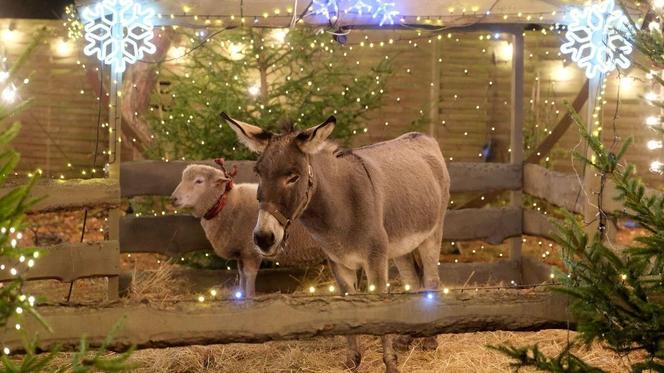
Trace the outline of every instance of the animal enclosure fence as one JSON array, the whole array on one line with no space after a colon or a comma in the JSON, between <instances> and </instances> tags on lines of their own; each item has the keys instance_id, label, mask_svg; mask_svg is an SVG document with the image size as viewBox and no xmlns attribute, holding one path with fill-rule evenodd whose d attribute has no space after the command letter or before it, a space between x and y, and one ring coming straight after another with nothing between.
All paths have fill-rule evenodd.
<instances>
[{"instance_id":1,"label":"animal enclosure fence","mask_svg":"<svg viewBox=\"0 0 664 373\"><path fill-rule=\"evenodd\" d=\"M437 333L500 329L521 330L565 326L565 301L546 294L526 296L504 292L500 295L468 291L441 295L424 303L419 294L380 295L368 294L345 297L271 295L251 300L225 300L207 304L184 302L167 310L147 305L124 305L112 302L93 308L45 306L40 311L55 332L41 337L43 349L58 343L73 347L82 333L88 335L92 343L101 342L113 323L125 316L126 321L112 348L119 349L135 344L144 347L173 346L194 343L255 342L279 339L353 333L378 334L389 332L428 335ZM66 282L89 277L117 277L122 275L119 264L121 253L147 252L178 256L190 251L210 248L198 220L188 215L130 216L119 217L119 240L80 244L64 244L43 248L44 255L27 275L29 279L55 279ZM145 195L160 196L170 195L188 162L136 161L123 164L121 182L109 179L41 183L33 192L37 196L49 193L49 197L32 208L34 212L97 206L118 207L121 199ZM526 165L479 163L450 163L453 192L523 191L573 211L581 211L581 204L569 204L577 192L575 176L553 172L537 165ZM524 234L550 237L552 227L546 215L518 206L450 210L446 216L446 240L481 240L497 242ZM463 284L471 274L476 282L499 281L533 284L547 281L549 268L529 258L512 259L493 263L440 263L441 280L450 286ZM238 166L238 182L254 181L251 161L229 162ZM286 277L287 269L260 271L258 283ZM19 346L18 337L7 331L6 340ZM8 280L12 275L0 271L0 280ZM277 320L269 315L288 315Z\"/></svg>"},{"instance_id":2,"label":"animal enclosure fence","mask_svg":"<svg viewBox=\"0 0 664 373\"><path fill-rule=\"evenodd\" d=\"M565 302L549 294L517 294L507 291L497 295L490 292L471 292L465 289L423 298L420 294L402 293L385 295L369 294L336 297L273 295L251 299L217 301L211 304L183 302L168 308L112 302L94 307L43 306L39 311L54 331L40 337L41 348L47 348L60 343L65 348L77 346L81 334L87 335L92 346L102 342L112 325L121 317L126 319L111 348L122 349L134 343L140 347L159 347L201 343L260 342L269 340L345 334L380 334L393 333L431 335L440 333L499 329L524 330L567 325ZM553 172L534 164L524 165L522 153L523 135L523 40L521 27L502 27L513 34L513 48L511 88L511 163L468 163L454 162L449 164L452 192L482 192L509 191L512 197L509 206L450 210L446 215L444 239L449 240L484 240L495 244L510 238L512 245L509 260L493 263L453 263L440 265L441 280L447 284L462 284L472 275L475 282L501 281L536 285L549 279L549 269L537 262L521 256L521 237L525 234L551 238L553 226L545 215L523 208L522 194L526 193L576 212L581 212L588 200L576 198L580 192L577 176ZM85 244L66 244L43 248L44 256L27 274L27 279L55 279L66 282L89 277L109 277L109 299L115 300L119 295L120 255L124 253L147 252L178 256L191 251L211 248L197 220L185 215L143 216L122 215L116 212L123 198L170 195L188 162L135 161L112 165L111 179L45 181L32 190L35 196L48 196L32 208L34 212L100 206L115 210L109 217L110 233L108 241ZM237 182L254 181L251 162L235 162L238 168ZM21 345L18 334L10 330L3 333L6 345L13 350ZM257 288L266 279L283 274L283 270L259 272ZM28 321L23 327L38 331L42 327L35 321ZM0 281L10 279L12 274L2 271ZM607 200L607 205L619 210L615 202Z\"/></svg>"}]
</instances>

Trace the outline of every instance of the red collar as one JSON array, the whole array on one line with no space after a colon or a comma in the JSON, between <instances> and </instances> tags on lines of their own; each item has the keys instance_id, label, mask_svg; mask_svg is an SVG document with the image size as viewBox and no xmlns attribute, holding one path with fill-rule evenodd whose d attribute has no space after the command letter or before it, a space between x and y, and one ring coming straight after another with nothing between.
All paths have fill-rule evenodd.
<instances>
[{"instance_id":1,"label":"red collar","mask_svg":"<svg viewBox=\"0 0 664 373\"><path fill-rule=\"evenodd\" d=\"M203 217L206 220L210 220L214 218L221 212L225 205L228 196L228 192L233 188L234 184L232 180L229 180L224 191L213 206L207 211Z\"/></svg>"}]
</instances>

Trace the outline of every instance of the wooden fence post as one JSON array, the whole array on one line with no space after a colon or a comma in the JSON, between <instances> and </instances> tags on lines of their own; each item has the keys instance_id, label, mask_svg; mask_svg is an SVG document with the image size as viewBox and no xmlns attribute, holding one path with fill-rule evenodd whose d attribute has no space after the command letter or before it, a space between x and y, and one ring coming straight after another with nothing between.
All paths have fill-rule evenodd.
<instances>
[{"instance_id":1,"label":"wooden fence post","mask_svg":"<svg viewBox=\"0 0 664 373\"><path fill-rule=\"evenodd\" d=\"M521 166L521 170L520 174L523 181L523 127L524 117L523 110L524 88L524 47L523 28L518 27L513 31L512 60L511 99L512 103L511 110L510 147L510 162ZM511 239L510 260L514 261L521 267L521 259L522 237L516 237ZM521 190L511 192L511 205L516 208L522 209L522 187ZM519 214L522 227L522 214ZM520 281L520 278L514 281Z\"/></svg>"},{"instance_id":2,"label":"wooden fence post","mask_svg":"<svg viewBox=\"0 0 664 373\"><path fill-rule=\"evenodd\" d=\"M440 120L439 108L440 108L440 64L437 62L440 54L437 40L433 40L431 46L431 71L430 94L429 132L429 135L437 139L436 128Z\"/></svg>"},{"instance_id":3,"label":"wooden fence post","mask_svg":"<svg viewBox=\"0 0 664 373\"><path fill-rule=\"evenodd\" d=\"M120 176L121 146L120 142L121 134L121 112L120 108L121 102L121 92L117 88L121 87L122 77L122 73L116 72L114 67L112 67L110 77L109 123L109 143L108 176L109 178L117 180L117 185L120 186ZM109 229L108 236L108 240L119 242L120 208L114 208L109 210L108 225ZM108 300L116 300L119 296L119 276L108 276ZM118 186L118 199L121 197L120 189ZM119 263L120 255L116 259Z\"/></svg>"}]
</instances>

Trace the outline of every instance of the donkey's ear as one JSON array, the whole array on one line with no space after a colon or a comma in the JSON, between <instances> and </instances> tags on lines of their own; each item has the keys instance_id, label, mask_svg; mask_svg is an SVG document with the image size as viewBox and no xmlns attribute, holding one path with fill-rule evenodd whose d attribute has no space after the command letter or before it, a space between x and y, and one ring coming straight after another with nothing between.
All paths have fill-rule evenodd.
<instances>
[{"instance_id":1,"label":"donkey's ear","mask_svg":"<svg viewBox=\"0 0 664 373\"><path fill-rule=\"evenodd\" d=\"M241 142L251 150L255 152L260 153L264 150L267 145L269 140L272 136L272 133L265 131L259 127L233 119L224 112L222 112L221 116L235 132Z\"/></svg>"},{"instance_id":2,"label":"donkey's ear","mask_svg":"<svg viewBox=\"0 0 664 373\"><path fill-rule=\"evenodd\" d=\"M331 116L320 124L314 127L312 127L301 132L297 137L298 146L304 153L314 154L320 151L323 147L327 139L335 128L336 120L335 116Z\"/></svg>"}]
</instances>

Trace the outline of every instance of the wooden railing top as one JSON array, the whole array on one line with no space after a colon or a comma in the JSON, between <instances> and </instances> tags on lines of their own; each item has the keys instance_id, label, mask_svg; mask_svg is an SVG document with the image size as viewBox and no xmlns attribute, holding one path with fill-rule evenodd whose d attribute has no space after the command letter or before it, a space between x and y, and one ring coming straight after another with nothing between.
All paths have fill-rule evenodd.
<instances>
[{"instance_id":1,"label":"wooden railing top","mask_svg":"<svg viewBox=\"0 0 664 373\"><path fill-rule=\"evenodd\" d=\"M30 212L46 212L50 211L74 209L89 207L110 207L120 205L120 197L119 186L117 180L105 178L95 178L93 179L78 179L60 180L44 179L38 180L31 190L31 197L38 198L41 200L30 208ZM0 195L4 195L15 187L11 183L0 188Z\"/></svg>"},{"instance_id":2,"label":"wooden railing top","mask_svg":"<svg viewBox=\"0 0 664 373\"><path fill-rule=\"evenodd\" d=\"M23 273L23 277L28 280L55 279L65 282L70 282L77 279L90 277L111 276L118 276L120 271L118 241L100 241L91 243L66 243L42 248L42 256L36 260L34 267L26 270L24 264L18 265ZM9 270L0 271L0 282L14 279Z\"/></svg>"},{"instance_id":3,"label":"wooden railing top","mask_svg":"<svg viewBox=\"0 0 664 373\"><path fill-rule=\"evenodd\" d=\"M180 181L182 172L188 164L204 164L215 166L212 160L205 161L171 161L167 162L157 161L138 161L121 163L121 189L122 197L132 197L144 195L169 196ZM522 185L521 167L517 165L501 163L459 162L448 163L452 183L451 192L487 192L497 190L519 190ZM247 182L257 182L257 177L253 171L254 161L226 161L229 167L236 165L239 169L235 180L240 183Z\"/></svg>"}]
</instances>

